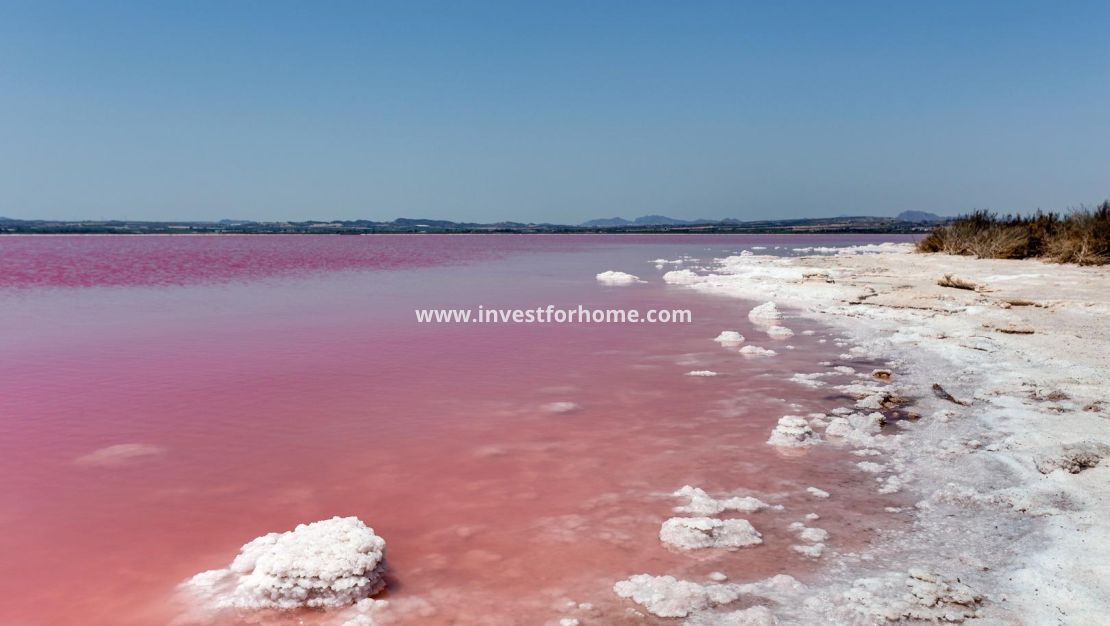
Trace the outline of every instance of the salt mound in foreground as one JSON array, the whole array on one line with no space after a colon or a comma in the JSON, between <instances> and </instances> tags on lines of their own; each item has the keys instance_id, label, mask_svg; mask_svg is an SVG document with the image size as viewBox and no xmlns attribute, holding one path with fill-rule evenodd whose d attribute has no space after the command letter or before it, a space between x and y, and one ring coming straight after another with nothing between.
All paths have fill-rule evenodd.
<instances>
[{"instance_id":1,"label":"salt mound in foreground","mask_svg":"<svg viewBox=\"0 0 1110 626\"><path fill-rule=\"evenodd\" d=\"M209 609L290 609L304 607L340 607L349 605L375 594L386 585L383 579L385 541L356 517L336 518L298 526L293 531L267 534L244 545L228 568L202 572L182 584L182 590L193 595Z\"/></svg>"}]
</instances>

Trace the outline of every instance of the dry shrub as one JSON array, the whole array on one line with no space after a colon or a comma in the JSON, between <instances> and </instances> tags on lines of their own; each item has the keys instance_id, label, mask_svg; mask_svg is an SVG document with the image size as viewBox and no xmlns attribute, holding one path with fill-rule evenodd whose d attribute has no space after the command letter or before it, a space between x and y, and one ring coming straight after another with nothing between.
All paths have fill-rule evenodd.
<instances>
[{"instance_id":1,"label":"dry shrub","mask_svg":"<svg viewBox=\"0 0 1110 626\"><path fill-rule=\"evenodd\" d=\"M1081 209L1062 216L1056 213L1038 212L1030 216L1000 216L984 211L978 211L936 228L917 244L918 251L977 256L981 258L1044 258L1058 262L1085 265L1100 265L1110 263L1110 200L1093 209Z\"/></svg>"}]
</instances>

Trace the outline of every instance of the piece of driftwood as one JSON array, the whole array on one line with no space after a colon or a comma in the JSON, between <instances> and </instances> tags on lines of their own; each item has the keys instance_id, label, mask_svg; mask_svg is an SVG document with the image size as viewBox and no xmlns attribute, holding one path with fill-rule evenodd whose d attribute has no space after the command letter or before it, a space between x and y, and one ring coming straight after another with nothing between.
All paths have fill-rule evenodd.
<instances>
[{"instance_id":1,"label":"piece of driftwood","mask_svg":"<svg viewBox=\"0 0 1110 626\"><path fill-rule=\"evenodd\" d=\"M945 274L942 278L937 281L938 286L976 291L980 289L979 285L971 281L959 277L953 274Z\"/></svg>"},{"instance_id":2,"label":"piece of driftwood","mask_svg":"<svg viewBox=\"0 0 1110 626\"><path fill-rule=\"evenodd\" d=\"M957 399L945 390L941 385L934 383L932 386L932 390L935 396L939 398L966 407L967 403Z\"/></svg>"}]
</instances>

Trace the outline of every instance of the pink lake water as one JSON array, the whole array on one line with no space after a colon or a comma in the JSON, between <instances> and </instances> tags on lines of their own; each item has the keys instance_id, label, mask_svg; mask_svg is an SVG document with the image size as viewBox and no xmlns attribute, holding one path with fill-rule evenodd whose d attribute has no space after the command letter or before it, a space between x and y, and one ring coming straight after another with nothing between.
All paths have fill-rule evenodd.
<instances>
[{"instance_id":1,"label":"pink lake water","mask_svg":"<svg viewBox=\"0 0 1110 626\"><path fill-rule=\"evenodd\" d=\"M662 283L651 259L689 255L705 261L755 246L800 247L880 242L892 237L794 236L430 236L0 237L0 612L0 624L34 626L179 624L184 610L174 588L194 573L228 565L240 546L256 536L336 515L357 515L388 541L389 587L382 597L395 600L397 624L542 624L573 616L584 624L657 623L627 616L628 603L613 596L612 583L639 572L701 579L717 570L740 582L786 572L803 579L821 575L820 562L791 551L797 540L786 526L816 511L835 551L852 551L900 521L881 511L898 500L874 495L873 477L850 469L842 452L821 445L798 455L783 455L764 443L778 417L842 407L848 399L788 381L794 372L824 371L821 360L868 370L873 364L840 360L829 330L795 319L789 326L816 333L775 342L750 326L745 315L753 303L704 296ZM688 483L712 492L750 494L786 509L745 515L764 536L764 545L735 551L668 551L658 540L659 526L681 502L667 494ZM413 308L548 306L692 310L693 324L459 325L416 324ZM334 624L332 612L299 612L218 616L215 624ZM726 328L779 351L777 357L749 360L711 340ZM599 286L593 274L608 269L632 272L649 282L629 287ZM143 454L122 458L93 453L122 443ZM543 408L552 402L574 402L580 410L558 415ZM804 495L810 484L835 494L826 501ZM684 373L707 368L720 376L700 379Z\"/></svg>"}]
</instances>

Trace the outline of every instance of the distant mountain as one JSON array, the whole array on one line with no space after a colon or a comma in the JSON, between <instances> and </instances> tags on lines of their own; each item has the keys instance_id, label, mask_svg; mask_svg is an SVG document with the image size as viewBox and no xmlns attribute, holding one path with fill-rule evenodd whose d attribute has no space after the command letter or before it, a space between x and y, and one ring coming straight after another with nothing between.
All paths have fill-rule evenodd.
<instances>
[{"instance_id":1,"label":"distant mountain","mask_svg":"<svg viewBox=\"0 0 1110 626\"><path fill-rule=\"evenodd\" d=\"M581 223L580 226L587 227L604 227L647 226L686 225L697 223L709 223L705 220L691 221L672 218L661 215L647 215L638 217L631 221L620 217L594 219Z\"/></svg>"},{"instance_id":2,"label":"distant mountain","mask_svg":"<svg viewBox=\"0 0 1110 626\"><path fill-rule=\"evenodd\" d=\"M920 222L940 222L945 221L946 218L940 216L932 213L921 211L914 211L913 210L900 212L895 218L901 221L922 223Z\"/></svg>"},{"instance_id":3,"label":"distant mountain","mask_svg":"<svg viewBox=\"0 0 1110 626\"><path fill-rule=\"evenodd\" d=\"M614 217L612 218L603 218L590 220L580 224L580 226L587 227L607 227L624 226L632 224L632 222L620 217Z\"/></svg>"},{"instance_id":4,"label":"distant mountain","mask_svg":"<svg viewBox=\"0 0 1110 626\"><path fill-rule=\"evenodd\" d=\"M689 221L676 219L660 215L649 215L636 218L633 223L637 225L680 225L689 224Z\"/></svg>"}]
</instances>

